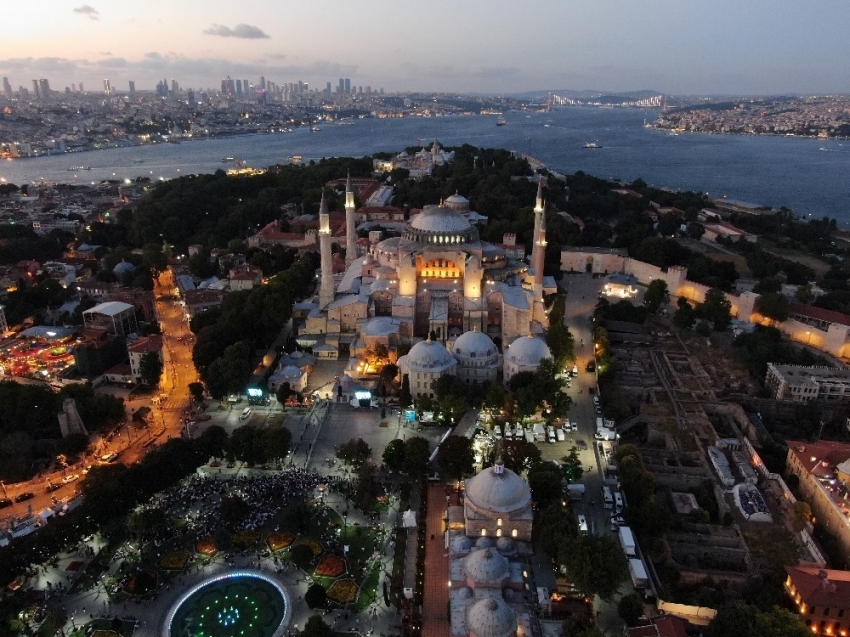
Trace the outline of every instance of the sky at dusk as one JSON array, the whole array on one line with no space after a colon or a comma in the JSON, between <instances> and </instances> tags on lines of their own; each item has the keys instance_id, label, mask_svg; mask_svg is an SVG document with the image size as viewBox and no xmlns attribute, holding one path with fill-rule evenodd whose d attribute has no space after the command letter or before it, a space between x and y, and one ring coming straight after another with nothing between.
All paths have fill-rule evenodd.
<instances>
[{"instance_id":1,"label":"sky at dusk","mask_svg":"<svg viewBox=\"0 0 850 637\"><path fill-rule=\"evenodd\" d=\"M262 0L221 1L217 0L38 0L4 3L0 49L0 75L8 76L13 87L31 87L31 79L47 78L55 91L83 81L87 90L100 90L105 77L120 91L133 79L138 90L152 89L159 79L176 79L183 88L218 87L225 76L257 82L260 75L277 83L304 81L317 89L348 76L354 85L394 91L413 90L502 93L548 89L636 90L649 89L675 94L847 93L850 89L850 1L846 0L582 0L429 0L304 0L297 2Z\"/></svg>"}]
</instances>

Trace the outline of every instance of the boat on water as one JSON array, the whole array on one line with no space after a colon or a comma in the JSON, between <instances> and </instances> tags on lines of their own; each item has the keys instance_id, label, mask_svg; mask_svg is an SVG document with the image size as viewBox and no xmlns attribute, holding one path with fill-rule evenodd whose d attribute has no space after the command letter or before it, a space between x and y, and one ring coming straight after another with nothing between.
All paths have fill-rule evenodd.
<instances>
[{"instance_id":1,"label":"boat on water","mask_svg":"<svg viewBox=\"0 0 850 637\"><path fill-rule=\"evenodd\" d=\"M310 127L310 131L313 132L319 132L322 130L319 126L315 126L315 125Z\"/></svg>"},{"instance_id":2,"label":"boat on water","mask_svg":"<svg viewBox=\"0 0 850 637\"><path fill-rule=\"evenodd\" d=\"M602 146L594 142L588 142L584 144L583 144L581 148L586 149L598 149L602 148Z\"/></svg>"},{"instance_id":3,"label":"boat on water","mask_svg":"<svg viewBox=\"0 0 850 637\"><path fill-rule=\"evenodd\" d=\"M221 158L221 160L222 163L231 163L236 161L237 160L233 157L225 157Z\"/></svg>"},{"instance_id":4,"label":"boat on water","mask_svg":"<svg viewBox=\"0 0 850 637\"><path fill-rule=\"evenodd\" d=\"M496 126L505 126L506 124L506 120L503 116L499 116L496 121Z\"/></svg>"},{"instance_id":5,"label":"boat on water","mask_svg":"<svg viewBox=\"0 0 850 637\"><path fill-rule=\"evenodd\" d=\"M72 172L84 171L88 171L91 170L91 166L74 166L76 167L71 167L67 168L67 171Z\"/></svg>"}]
</instances>

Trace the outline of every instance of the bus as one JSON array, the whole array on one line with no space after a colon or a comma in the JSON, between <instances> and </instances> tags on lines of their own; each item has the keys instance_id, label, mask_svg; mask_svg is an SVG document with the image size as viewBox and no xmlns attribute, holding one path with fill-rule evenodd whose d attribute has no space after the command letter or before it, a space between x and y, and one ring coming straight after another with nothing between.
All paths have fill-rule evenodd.
<instances>
[{"instance_id":1,"label":"bus","mask_svg":"<svg viewBox=\"0 0 850 637\"><path fill-rule=\"evenodd\" d=\"M605 509L613 509L613 498L611 490L609 486L603 486L602 488L603 500Z\"/></svg>"}]
</instances>

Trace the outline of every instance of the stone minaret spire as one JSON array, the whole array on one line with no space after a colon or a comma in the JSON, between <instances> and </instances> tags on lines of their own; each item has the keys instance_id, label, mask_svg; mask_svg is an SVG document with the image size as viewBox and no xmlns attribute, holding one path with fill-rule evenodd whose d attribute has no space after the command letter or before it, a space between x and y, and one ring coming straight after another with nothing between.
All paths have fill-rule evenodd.
<instances>
[{"instance_id":1,"label":"stone minaret spire","mask_svg":"<svg viewBox=\"0 0 850 637\"><path fill-rule=\"evenodd\" d=\"M323 192L320 206L319 223L320 256L321 258L321 275L319 299L319 305L320 309L325 309L334 299L334 286L332 266L332 239L327 206Z\"/></svg>"},{"instance_id":2,"label":"stone minaret spire","mask_svg":"<svg viewBox=\"0 0 850 637\"><path fill-rule=\"evenodd\" d=\"M357 257L357 246L355 208L354 194L351 187L350 172L346 181L345 204L346 232L346 255L345 262L347 268Z\"/></svg>"},{"instance_id":3,"label":"stone minaret spire","mask_svg":"<svg viewBox=\"0 0 850 637\"><path fill-rule=\"evenodd\" d=\"M544 179L541 176L538 181L538 187L534 210L535 217L531 260L532 267L536 266L539 237L540 233L541 219L545 215L544 207L545 209L542 192L542 188Z\"/></svg>"},{"instance_id":4,"label":"stone minaret spire","mask_svg":"<svg viewBox=\"0 0 850 637\"><path fill-rule=\"evenodd\" d=\"M534 253L535 259L533 263L534 271L534 275L532 287L533 295L533 319L539 322L545 326L547 321L543 296L543 287L545 252L547 243L546 238L546 226L545 215L541 213L540 217L538 239L535 245L536 252Z\"/></svg>"}]
</instances>

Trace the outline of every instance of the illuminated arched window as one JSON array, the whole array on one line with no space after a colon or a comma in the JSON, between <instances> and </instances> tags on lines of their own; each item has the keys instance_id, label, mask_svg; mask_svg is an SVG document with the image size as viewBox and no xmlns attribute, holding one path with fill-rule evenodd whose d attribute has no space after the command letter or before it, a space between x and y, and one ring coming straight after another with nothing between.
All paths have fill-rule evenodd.
<instances>
[{"instance_id":1,"label":"illuminated arched window","mask_svg":"<svg viewBox=\"0 0 850 637\"><path fill-rule=\"evenodd\" d=\"M498 537L502 537L502 530L500 527L498 530L497 528L496 535Z\"/></svg>"},{"instance_id":2,"label":"illuminated arched window","mask_svg":"<svg viewBox=\"0 0 850 637\"><path fill-rule=\"evenodd\" d=\"M497 526L501 527L503 523L503 519L502 518L498 518L497 521Z\"/></svg>"},{"instance_id":3,"label":"illuminated arched window","mask_svg":"<svg viewBox=\"0 0 850 637\"><path fill-rule=\"evenodd\" d=\"M511 536L515 538L518 537L518 530L516 529L512 529L511 534Z\"/></svg>"},{"instance_id":4,"label":"illuminated arched window","mask_svg":"<svg viewBox=\"0 0 850 637\"><path fill-rule=\"evenodd\" d=\"M487 535L487 531L486 528L482 528L481 531L481 536L484 537Z\"/></svg>"}]
</instances>

